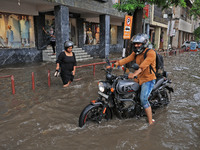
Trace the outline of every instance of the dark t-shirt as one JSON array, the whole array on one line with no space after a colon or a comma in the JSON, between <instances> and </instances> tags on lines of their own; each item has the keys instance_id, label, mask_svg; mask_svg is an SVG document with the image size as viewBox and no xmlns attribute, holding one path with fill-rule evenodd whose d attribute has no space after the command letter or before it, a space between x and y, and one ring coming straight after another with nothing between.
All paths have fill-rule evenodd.
<instances>
[{"instance_id":1,"label":"dark t-shirt","mask_svg":"<svg viewBox=\"0 0 200 150\"><path fill-rule=\"evenodd\" d=\"M66 74L64 73L68 74L72 72L74 68L74 66L75 66L77 65L75 55L72 51L73 55L74 56L68 56L64 53L66 52L61 52L59 55L57 60L56 63L59 63L61 70L61 74Z\"/></svg>"}]
</instances>

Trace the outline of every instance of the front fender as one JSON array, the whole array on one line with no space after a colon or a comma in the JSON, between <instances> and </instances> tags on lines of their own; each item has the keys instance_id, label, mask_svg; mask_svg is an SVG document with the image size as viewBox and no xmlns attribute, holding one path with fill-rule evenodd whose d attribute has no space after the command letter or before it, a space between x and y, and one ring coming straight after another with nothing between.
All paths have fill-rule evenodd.
<instances>
[{"instance_id":1,"label":"front fender","mask_svg":"<svg viewBox=\"0 0 200 150\"><path fill-rule=\"evenodd\" d=\"M103 103L101 102L91 102L91 105L96 106L101 106L99 105L103 106Z\"/></svg>"}]
</instances>

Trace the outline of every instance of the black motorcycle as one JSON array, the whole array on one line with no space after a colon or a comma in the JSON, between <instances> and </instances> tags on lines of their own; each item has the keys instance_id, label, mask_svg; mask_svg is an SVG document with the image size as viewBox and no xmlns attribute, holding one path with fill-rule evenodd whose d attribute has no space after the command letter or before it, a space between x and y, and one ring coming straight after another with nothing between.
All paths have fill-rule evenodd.
<instances>
[{"instance_id":1,"label":"black motorcycle","mask_svg":"<svg viewBox=\"0 0 200 150\"><path fill-rule=\"evenodd\" d=\"M119 76L112 74L112 68L108 69L104 69L106 72L106 81L100 81L98 84L99 89L98 93L99 95L97 99L90 102L90 104L85 107L80 115L79 120L79 127L82 127L90 122L95 122L99 123L104 120L112 119L113 115L115 115L121 119L136 117L140 117L145 115L145 112L140 102L140 86L136 81L135 83L132 79L128 79L128 74L121 75ZM153 113L157 107L158 108L169 104L171 98L170 95L172 91L173 93L173 88L169 87L169 84L172 82L168 78L167 72L163 72L162 76L158 78L151 93L149 97L149 101L151 105ZM139 67L136 63L131 67L136 71Z\"/></svg>"}]
</instances>

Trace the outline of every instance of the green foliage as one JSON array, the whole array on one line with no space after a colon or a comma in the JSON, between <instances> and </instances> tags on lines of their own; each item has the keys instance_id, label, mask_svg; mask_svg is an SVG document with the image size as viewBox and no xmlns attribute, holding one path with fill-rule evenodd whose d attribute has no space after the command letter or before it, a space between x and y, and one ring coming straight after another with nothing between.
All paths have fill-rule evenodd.
<instances>
[{"instance_id":1,"label":"green foliage","mask_svg":"<svg viewBox=\"0 0 200 150\"><path fill-rule=\"evenodd\" d=\"M195 38L198 39L200 38L200 27L199 27L195 29L194 32Z\"/></svg>"},{"instance_id":2,"label":"green foliage","mask_svg":"<svg viewBox=\"0 0 200 150\"><path fill-rule=\"evenodd\" d=\"M194 2L192 7L190 11L190 14L191 16L194 15L194 18L197 19L198 17L199 15L200 17L200 0L195 0L195 2Z\"/></svg>"},{"instance_id":3,"label":"green foliage","mask_svg":"<svg viewBox=\"0 0 200 150\"><path fill-rule=\"evenodd\" d=\"M140 8L138 9L143 9L145 5L144 6L144 2L141 2L137 0L120 0L121 3L120 4L118 3L113 6L115 8L122 12L128 12L126 13L131 14L133 13L135 9Z\"/></svg>"},{"instance_id":4,"label":"green foliage","mask_svg":"<svg viewBox=\"0 0 200 150\"><path fill-rule=\"evenodd\" d=\"M120 0L120 3L114 4L113 7L117 9L122 12L127 12L129 14L133 14L135 9L141 9L145 7L145 3L154 4L158 6L158 7L162 7L163 9L168 8L171 6L175 6L179 5L183 7L187 7L186 6L185 0L167 0L169 1L163 0Z\"/></svg>"}]
</instances>

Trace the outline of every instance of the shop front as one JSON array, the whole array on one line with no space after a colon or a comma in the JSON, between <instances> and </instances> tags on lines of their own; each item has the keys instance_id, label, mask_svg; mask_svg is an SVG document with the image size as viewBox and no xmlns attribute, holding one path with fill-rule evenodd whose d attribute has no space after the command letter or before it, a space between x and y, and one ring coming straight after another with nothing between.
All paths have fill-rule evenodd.
<instances>
[{"instance_id":1,"label":"shop front","mask_svg":"<svg viewBox=\"0 0 200 150\"><path fill-rule=\"evenodd\" d=\"M39 0L33 1L29 0L25 1L12 1L2 0L0 8L0 65L31 62L38 62L42 61L42 51L48 46L48 37L46 33L51 29L54 30L56 38L56 58L63 49L64 41L69 40L73 41L75 45L85 50L89 55L104 57L112 51L122 51L123 45L123 37L122 39L123 29L122 24L124 15L119 13L115 10L111 10L110 7L113 2L102 3L95 1L87 2L87 7L83 7L83 2L77 0L77 4L75 7L73 3L66 4L67 0L62 4L54 2L44 1ZM104 8L96 8L97 12L91 11L91 6L98 4L107 6ZM103 14L104 11L107 14Z\"/></svg>"},{"instance_id":2,"label":"shop front","mask_svg":"<svg viewBox=\"0 0 200 150\"><path fill-rule=\"evenodd\" d=\"M0 12L0 28L1 48L24 48L24 47L28 48L35 47L34 30L33 16L17 14Z\"/></svg>"}]
</instances>

